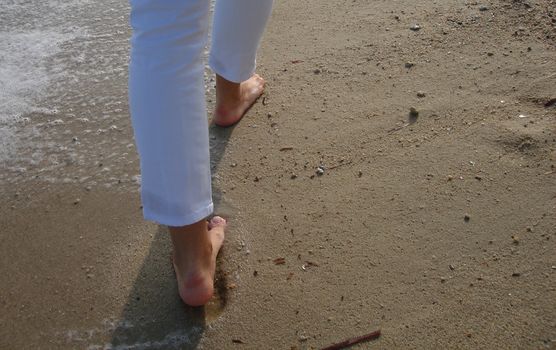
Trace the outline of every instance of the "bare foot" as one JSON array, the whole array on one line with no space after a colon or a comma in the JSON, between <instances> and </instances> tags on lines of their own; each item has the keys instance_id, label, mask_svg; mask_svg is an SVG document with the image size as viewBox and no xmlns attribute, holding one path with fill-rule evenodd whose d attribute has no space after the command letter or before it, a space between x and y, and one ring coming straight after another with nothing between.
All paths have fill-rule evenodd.
<instances>
[{"instance_id":1,"label":"bare foot","mask_svg":"<svg viewBox=\"0 0 556 350\"><path fill-rule=\"evenodd\" d=\"M227 223L222 217L215 216L208 223L204 220L192 225L181 227L169 227L173 244L173 263L178 286L179 294L183 302L191 306L201 306L206 304L212 297L214 293L214 280L216 265L216 258L224 240L224 233Z\"/></svg>"},{"instance_id":2,"label":"bare foot","mask_svg":"<svg viewBox=\"0 0 556 350\"><path fill-rule=\"evenodd\" d=\"M216 82L216 95L217 99L213 122L220 127L228 127L237 123L260 96L264 90L265 81L259 75L255 74L250 78L242 83L234 83L223 78L217 75Z\"/></svg>"}]
</instances>

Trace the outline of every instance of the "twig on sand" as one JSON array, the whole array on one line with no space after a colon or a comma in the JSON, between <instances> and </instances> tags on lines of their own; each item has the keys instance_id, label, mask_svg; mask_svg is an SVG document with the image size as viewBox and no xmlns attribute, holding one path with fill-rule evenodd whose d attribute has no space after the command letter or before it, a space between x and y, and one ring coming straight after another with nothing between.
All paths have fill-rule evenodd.
<instances>
[{"instance_id":1,"label":"twig on sand","mask_svg":"<svg viewBox=\"0 0 556 350\"><path fill-rule=\"evenodd\" d=\"M388 133L392 133L400 130L410 125L410 123L404 123L404 124L398 127L393 128L387 131Z\"/></svg>"},{"instance_id":2,"label":"twig on sand","mask_svg":"<svg viewBox=\"0 0 556 350\"><path fill-rule=\"evenodd\" d=\"M339 343L320 349L322 350L338 350L363 342L373 340L379 338L381 334L381 330L380 329L378 330L373 332L362 336L351 338Z\"/></svg>"},{"instance_id":3,"label":"twig on sand","mask_svg":"<svg viewBox=\"0 0 556 350\"><path fill-rule=\"evenodd\" d=\"M348 165L353 163L353 161L347 161L349 162L341 163L340 163L336 165L329 167L327 168L330 170L341 167L341 166Z\"/></svg>"}]
</instances>

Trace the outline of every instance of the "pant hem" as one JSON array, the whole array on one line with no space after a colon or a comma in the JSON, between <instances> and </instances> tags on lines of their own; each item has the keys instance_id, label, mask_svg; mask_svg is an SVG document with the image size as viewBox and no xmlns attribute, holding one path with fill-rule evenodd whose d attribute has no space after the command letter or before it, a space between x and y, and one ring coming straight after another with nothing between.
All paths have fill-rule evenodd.
<instances>
[{"instance_id":1,"label":"pant hem","mask_svg":"<svg viewBox=\"0 0 556 350\"><path fill-rule=\"evenodd\" d=\"M175 227L179 227L188 225L193 224L207 217L213 213L214 206L212 202L204 207L192 213L179 217L169 217L151 212L144 208L143 213L145 220L152 221L163 225Z\"/></svg>"},{"instance_id":2,"label":"pant hem","mask_svg":"<svg viewBox=\"0 0 556 350\"><path fill-rule=\"evenodd\" d=\"M238 73L226 72L225 69L220 69L218 64L214 63L213 59L209 57L209 66L214 73L219 75L225 79L232 82L236 83L240 83L245 81L249 79L255 72L255 66L249 72L243 73Z\"/></svg>"}]
</instances>

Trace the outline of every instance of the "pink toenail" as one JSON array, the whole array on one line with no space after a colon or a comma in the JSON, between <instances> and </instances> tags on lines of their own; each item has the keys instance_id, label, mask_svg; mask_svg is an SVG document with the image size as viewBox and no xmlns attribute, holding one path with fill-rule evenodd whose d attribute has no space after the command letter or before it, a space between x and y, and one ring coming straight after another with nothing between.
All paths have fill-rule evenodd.
<instances>
[{"instance_id":1,"label":"pink toenail","mask_svg":"<svg viewBox=\"0 0 556 350\"><path fill-rule=\"evenodd\" d=\"M222 224L226 222L222 217L216 216L214 217L213 217L211 221L215 224Z\"/></svg>"}]
</instances>

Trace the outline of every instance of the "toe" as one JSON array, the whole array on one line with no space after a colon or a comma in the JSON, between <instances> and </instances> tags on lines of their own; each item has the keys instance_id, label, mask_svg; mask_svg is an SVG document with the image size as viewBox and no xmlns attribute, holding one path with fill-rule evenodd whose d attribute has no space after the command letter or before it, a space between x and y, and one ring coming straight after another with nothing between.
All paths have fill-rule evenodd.
<instances>
[{"instance_id":1,"label":"toe","mask_svg":"<svg viewBox=\"0 0 556 350\"><path fill-rule=\"evenodd\" d=\"M208 225L209 229L214 229L212 228L220 227L224 228L227 224L227 221L223 218L219 216L215 216L209 221Z\"/></svg>"}]
</instances>

